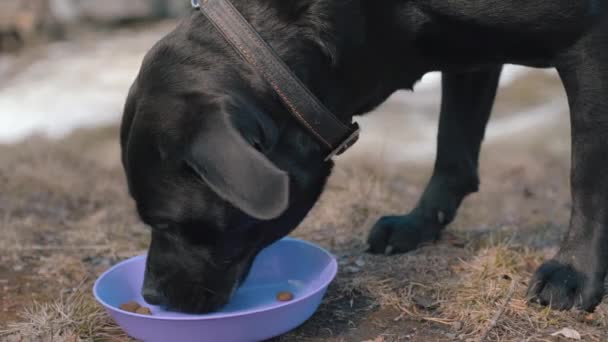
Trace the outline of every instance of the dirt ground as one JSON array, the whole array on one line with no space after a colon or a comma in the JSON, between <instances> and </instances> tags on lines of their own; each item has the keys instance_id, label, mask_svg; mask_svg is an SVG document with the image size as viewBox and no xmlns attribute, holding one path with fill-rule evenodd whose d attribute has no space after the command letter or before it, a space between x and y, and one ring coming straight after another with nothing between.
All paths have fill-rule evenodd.
<instances>
[{"instance_id":1,"label":"dirt ground","mask_svg":"<svg viewBox=\"0 0 608 342\"><path fill-rule=\"evenodd\" d=\"M457 218L438 243L406 255L390 257L366 255L365 239L370 228L381 215L405 213L414 206L431 173L432 157L400 162L389 160L391 156L370 152L368 143L339 162L322 199L293 235L325 246L339 258L340 271L318 313L303 326L276 341L382 342L403 341L558 341L550 335L565 327L577 331L585 341L608 341L608 306L605 301L593 315L576 312L557 312L525 304L525 291L530 275L542 261L552 256L567 225L570 207L569 174L569 130L566 110L562 108L555 116L530 129L504 135L493 133L483 151L480 174L482 179L481 191L466 200ZM35 136L17 144L0 146L0 341L129 341L91 298L91 284L99 274L117 262L145 251L148 241L147 230L139 222L127 193L119 158L118 126L79 131L58 141ZM509 117L509 112L536 105L544 98L538 94L558 87L555 79L538 74L520 80L501 93L497 108L498 120ZM401 146L391 142L387 150L413 149L411 142ZM436 113L429 110L425 117L436 122ZM494 132L505 132L501 125Z\"/></svg>"},{"instance_id":2,"label":"dirt ground","mask_svg":"<svg viewBox=\"0 0 608 342\"><path fill-rule=\"evenodd\" d=\"M339 257L341 270L322 307L310 322L277 341L408 341L473 340L483 334L495 313L505 306L505 310L486 340L550 340L549 334L567 326L579 331L585 340L600 341L607 339L608 307L604 303L593 316L574 313L559 313L524 305L524 292L529 275L542 260L552 254L567 223L569 207L567 150L555 150L554 145L540 141L535 144L511 144L492 148L484 153L481 173L484 181L480 193L467 199L458 219L439 243L406 255L391 258L364 254L366 233L375 220L383 214L402 212L415 204L430 171L430 165L408 165L385 173L381 164L374 169L364 165L339 165L324 197L295 235L322 244ZM23 144L0 147L0 210L2 238L0 242L0 278L3 328L19 334L1 337L9 341L47 341L53 333L55 341L98 340L121 340L121 334L93 302L89 287L96 276L115 262L145 250L148 237L135 215L126 191L119 163L116 127L82 132L55 143L34 137ZM507 301L507 294L513 285L516 293ZM567 130L562 126L563 140Z\"/></svg>"}]
</instances>

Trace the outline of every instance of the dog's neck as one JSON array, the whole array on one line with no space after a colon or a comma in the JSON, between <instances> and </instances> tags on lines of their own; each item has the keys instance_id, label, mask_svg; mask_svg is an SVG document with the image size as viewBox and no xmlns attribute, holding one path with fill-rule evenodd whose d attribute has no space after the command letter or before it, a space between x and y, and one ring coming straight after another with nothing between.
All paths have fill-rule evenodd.
<instances>
[{"instance_id":1,"label":"dog's neck","mask_svg":"<svg viewBox=\"0 0 608 342\"><path fill-rule=\"evenodd\" d=\"M539 47L534 39L521 34L518 28L527 22L513 13L507 13L508 19L486 22L486 17L477 18L467 2L455 1L389 0L382 1L361 0L231 0L241 13L328 108L348 123L352 116L365 113L382 103L393 92L400 89L410 89L428 71L464 71L498 64L511 63L544 66L535 64L537 59L546 60L549 49ZM554 26L542 24L542 20L532 20L533 29L550 32ZM494 13L490 5L483 4L482 9L489 13ZM541 8L537 12L541 14L549 11Z\"/></svg>"},{"instance_id":2,"label":"dog's neck","mask_svg":"<svg viewBox=\"0 0 608 342\"><path fill-rule=\"evenodd\" d=\"M428 19L415 5L416 1L402 0L373 1L367 0L231 0L233 4L288 65L292 70L331 111L345 122L350 122L352 116L368 112L380 104L396 90L412 88L414 84L429 68L421 63L426 61L416 44L418 32ZM211 28L201 13L196 13L186 27L191 41L209 52L209 46L217 46L216 34L208 35Z\"/></svg>"},{"instance_id":3,"label":"dog's neck","mask_svg":"<svg viewBox=\"0 0 608 342\"><path fill-rule=\"evenodd\" d=\"M411 88L416 80L421 76L420 67L407 60L416 55L411 49L403 50L399 41L408 38L407 30L413 29L406 25L391 23L392 17L396 17L387 4L381 5L371 1L359 0L340 1L330 0L265 0L252 2L247 0L232 0L234 5L289 66L329 109L348 123L353 115L365 113L380 104L394 91L401 88Z\"/></svg>"}]
</instances>

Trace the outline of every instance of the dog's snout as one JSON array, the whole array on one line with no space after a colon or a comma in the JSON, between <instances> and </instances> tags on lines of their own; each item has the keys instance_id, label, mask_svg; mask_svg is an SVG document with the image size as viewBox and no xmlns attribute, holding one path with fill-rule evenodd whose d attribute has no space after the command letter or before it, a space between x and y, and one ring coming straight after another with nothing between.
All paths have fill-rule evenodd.
<instances>
[{"instance_id":1,"label":"dog's snout","mask_svg":"<svg viewBox=\"0 0 608 342\"><path fill-rule=\"evenodd\" d=\"M142 291L142 295L145 301L149 304L154 305L158 305L162 304L163 298L161 294L156 290L152 288L145 287Z\"/></svg>"}]
</instances>

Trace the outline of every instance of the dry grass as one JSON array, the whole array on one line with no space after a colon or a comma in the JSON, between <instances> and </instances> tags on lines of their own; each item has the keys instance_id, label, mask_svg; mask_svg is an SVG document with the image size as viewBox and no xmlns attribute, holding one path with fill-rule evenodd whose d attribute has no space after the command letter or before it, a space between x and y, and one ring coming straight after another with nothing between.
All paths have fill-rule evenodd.
<instances>
[{"instance_id":1,"label":"dry grass","mask_svg":"<svg viewBox=\"0 0 608 342\"><path fill-rule=\"evenodd\" d=\"M495 314L504 308L504 312L498 319L495 327L488 335L488 340L511 340L515 341L539 339L545 338L559 327L570 327L582 332L588 340L600 341L605 339L608 326L607 313L605 305L600 307L594 315L572 312L562 313L544 308L528 306L526 302L527 281L544 257L541 253L519 246L498 245L478 252L471 262L463 262L454 269L460 276L457 284L445 284L443 287L448 298L442 307L442 316L463 323L463 328L459 335L465 339L477 337L486 327ZM508 296L510 288L514 289L512 297Z\"/></svg>"},{"instance_id":2,"label":"dry grass","mask_svg":"<svg viewBox=\"0 0 608 342\"><path fill-rule=\"evenodd\" d=\"M83 282L80 286L66 293L62 293L58 299L45 303L35 302L24 309L19 315L20 320L9 324L5 330L0 331L0 337L18 339L29 341L41 341L74 342L93 339L97 340L106 339L127 338L121 331L91 298L89 283Z\"/></svg>"},{"instance_id":3,"label":"dry grass","mask_svg":"<svg viewBox=\"0 0 608 342\"><path fill-rule=\"evenodd\" d=\"M541 162L514 151L508 161L490 159L485 162L494 168L481 170L487 180L480 193L467 201L459 218L441 242L406 255L389 258L364 254L365 238L369 228L380 215L404 211L415 203L429 172L429 165L409 166L407 174L381 172L363 167L339 166L319 204L295 235L329 247L339 257L341 271L318 314L305 326L279 340L288 341L361 341L382 335L385 341L412 340L478 340L483 337L487 341L551 340L550 333L565 327L576 329L589 341L606 340L608 309L604 303L593 316L572 312L560 313L537 307L529 307L525 302L526 283L532 271L553 252L567 220L568 190L563 188L567 180L567 163L546 152ZM1 213L4 218L5 236L0 254L5 266L0 269L0 280L5 279L4 300L10 302L3 338L19 341L55 340L59 341L128 340L111 322L90 294L90 283L81 283L83 276L92 279L115 261L141 252L147 241L145 231L139 224L126 194L113 139L114 130L102 130L75 135L64 141L50 144L34 140L21 146L4 148L1 155L4 164L2 192L16 195L2 198ZM104 154L109 157L97 162L89 156ZM6 266L19 266L17 271Z\"/></svg>"},{"instance_id":4,"label":"dry grass","mask_svg":"<svg viewBox=\"0 0 608 342\"><path fill-rule=\"evenodd\" d=\"M607 308L604 303L593 316L570 312L562 313L525 305L526 283L532 271L552 252L567 218L567 211L558 209L568 203L567 191L555 190L568 180L556 176L567 175L567 162L558 162L550 155L539 164L515 153L509 162L527 167L502 167L496 160L482 192L466 202L459 219L441 243L405 255L389 258L365 254L365 237L370 226L381 214L399 212L414 204L429 172L428 165L408 167L408 175L383 173L364 168L338 167L322 200L296 234L330 248L340 258L341 272L320 312L305 326L280 340L335 340L358 341L384 334L386 342L410 336L416 340L458 339L475 341L483 337L488 341L548 340L550 333L565 327L575 328L589 341L605 339L608 327ZM17 314L5 328L4 336L10 333L24 341L53 339L70 341L81 340L126 339L90 296L90 283L80 283L83 276L94 277L113 262L141 251L147 240L143 229L137 222L124 189L118 161L95 163L88 156L102 151L103 142L113 136L113 130L77 135L42 149L37 141L8 149L1 155L12 164L2 190L21 195L5 199L2 207L7 229L2 258L11 264L29 260L20 272L0 271L0 279L7 277L9 292L24 309L13 309ZM22 290L26 281L31 285L25 290L44 295L35 301ZM546 165L559 166L553 175L545 171ZM86 172L97 181L91 182L81 176ZM89 139L102 140L99 144L88 144ZM116 159L116 152L107 154ZM547 223L546 217L556 220Z\"/></svg>"},{"instance_id":5,"label":"dry grass","mask_svg":"<svg viewBox=\"0 0 608 342\"><path fill-rule=\"evenodd\" d=\"M283 341L365 341L382 337L384 341L479 341L553 341L552 333L566 326L578 330L586 341L608 341L608 305L604 302L594 315L572 312L556 312L524 303L526 284L533 270L554 252L568 221L570 203L568 185L569 160L567 151L554 148L568 131L562 124L535 133L535 138L523 137L508 146L488 146L483 155L481 192L467 199L458 217L440 242L406 255L392 257L374 256L365 253L365 240L370 227L382 215L407 212L416 202L430 174L431 165L411 165L385 170L381 164L340 164L320 202L295 234L330 249L339 258L340 272L318 313L304 326L276 340ZM118 157L117 132L115 127L79 133L56 143L34 138L20 145L0 147L0 222L3 236L0 242L0 283L2 306L0 317L1 341L96 341L103 340L128 341L93 300L89 282L82 282L82 278L93 279L117 260L141 253L148 241L147 232L138 221L127 193Z\"/></svg>"}]
</instances>

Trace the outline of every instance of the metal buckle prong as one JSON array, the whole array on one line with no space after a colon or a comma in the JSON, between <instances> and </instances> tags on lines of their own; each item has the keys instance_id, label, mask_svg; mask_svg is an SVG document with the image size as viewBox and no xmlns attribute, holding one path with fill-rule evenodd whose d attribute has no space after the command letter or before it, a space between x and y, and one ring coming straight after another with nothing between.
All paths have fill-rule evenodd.
<instances>
[{"instance_id":1,"label":"metal buckle prong","mask_svg":"<svg viewBox=\"0 0 608 342\"><path fill-rule=\"evenodd\" d=\"M353 132L338 146L325 158L325 161L329 161L334 157L342 154L348 150L352 146L356 143L359 138L360 134L360 128L356 122L352 124Z\"/></svg>"}]
</instances>

